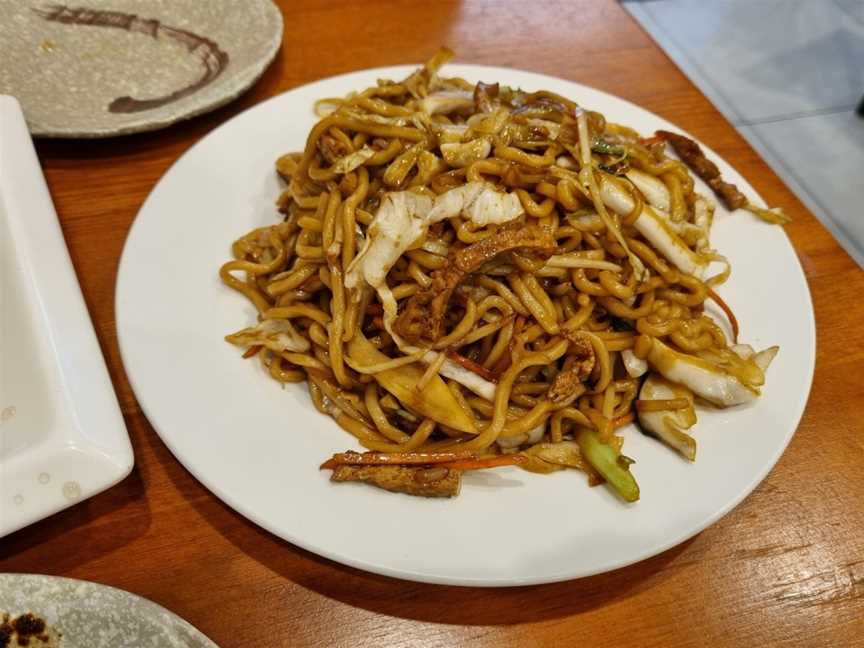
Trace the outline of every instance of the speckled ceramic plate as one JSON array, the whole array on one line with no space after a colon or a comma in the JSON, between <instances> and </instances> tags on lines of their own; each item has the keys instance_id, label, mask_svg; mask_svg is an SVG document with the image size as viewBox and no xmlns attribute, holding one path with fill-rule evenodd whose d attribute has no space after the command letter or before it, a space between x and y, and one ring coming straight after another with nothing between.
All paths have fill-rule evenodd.
<instances>
[{"instance_id":1,"label":"speckled ceramic plate","mask_svg":"<svg viewBox=\"0 0 864 648\"><path fill-rule=\"evenodd\" d=\"M67 5L47 0L0 0L0 44L0 93L15 96L23 106L30 131L35 136L79 138L105 137L160 128L221 106L239 96L259 78L280 48L283 26L281 14L270 0L76 0Z\"/></svg>"},{"instance_id":2,"label":"speckled ceramic plate","mask_svg":"<svg viewBox=\"0 0 864 648\"><path fill-rule=\"evenodd\" d=\"M29 637L29 648L110 648L156 646L160 648L218 648L215 644L193 626L168 610L146 599L122 590L90 582L51 576L24 574L0 574L0 617L7 615L13 619L28 613L45 623L45 628Z\"/></svg>"}]
</instances>

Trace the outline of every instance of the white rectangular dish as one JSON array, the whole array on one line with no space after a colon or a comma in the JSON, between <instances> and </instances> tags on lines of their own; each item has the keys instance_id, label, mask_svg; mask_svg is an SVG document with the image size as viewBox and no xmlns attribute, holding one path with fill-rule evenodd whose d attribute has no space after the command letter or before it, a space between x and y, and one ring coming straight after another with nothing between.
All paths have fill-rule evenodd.
<instances>
[{"instance_id":1,"label":"white rectangular dish","mask_svg":"<svg viewBox=\"0 0 864 648\"><path fill-rule=\"evenodd\" d=\"M42 172L18 103L14 98L0 95L0 537L50 515L102 491L123 479L133 468L133 454L128 435Z\"/></svg>"}]
</instances>

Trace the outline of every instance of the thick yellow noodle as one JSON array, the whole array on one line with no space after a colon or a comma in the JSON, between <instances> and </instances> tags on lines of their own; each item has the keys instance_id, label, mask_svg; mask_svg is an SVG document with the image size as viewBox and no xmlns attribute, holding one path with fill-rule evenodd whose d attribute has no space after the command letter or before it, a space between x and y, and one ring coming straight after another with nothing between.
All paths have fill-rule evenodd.
<instances>
[{"instance_id":1,"label":"thick yellow noodle","mask_svg":"<svg viewBox=\"0 0 864 648\"><path fill-rule=\"evenodd\" d=\"M249 298L265 321L290 322L295 345L281 350L264 341L247 343L276 381L307 381L313 403L368 448L385 452L442 451L455 447L496 454L574 438L586 428L618 451L622 442L614 428L634 410L640 380L625 370L622 354L647 359L654 339L686 353L726 352L729 343L721 328L703 311L712 284L724 281L729 270L705 282L678 269L637 228L650 202L626 175L631 168L651 177L667 191L669 227L695 227L695 186L685 166L649 145L631 130L578 107L574 101L546 92L528 93L504 87L483 86L438 76L443 54L403 82L386 81L344 99L322 99L315 108L322 117L310 132L303 151L282 156L276 164L286 188L278 203L285 222L249 232L233 245L234 257L219 270L225 284ZM383 287L346 281L365 241L378 234L370 225L388 192L410 191L433 198L471 182L490 183L501 194L513 192L522 213L510 222L478 225L462 213L429 226L392 264ZM491 255L465 273L446 305L440 337L405 340L393 320L393 302L400 316L428 291L437 292L459 253L503 232L518 232L531 226L545 232L556 246L541 253L517 249ZM600 200L604 182L618 189L633 205L629 212L615 213ZM466 161L446 156L444 144L471 142L489 153ZM645 412L686 408L689 400L670 398L644 407ZM429 102L445 95L462 97L457 109L430 110ZM485 395L452 372L456 368L495 388ZM400 392L384 376L413 376L413 393ZM424 407L422 401L440 386L439 400ZM701 258L717 259L707 248ZM452 411L432 411L443 403Z\"/></svg>"}]
</instances>

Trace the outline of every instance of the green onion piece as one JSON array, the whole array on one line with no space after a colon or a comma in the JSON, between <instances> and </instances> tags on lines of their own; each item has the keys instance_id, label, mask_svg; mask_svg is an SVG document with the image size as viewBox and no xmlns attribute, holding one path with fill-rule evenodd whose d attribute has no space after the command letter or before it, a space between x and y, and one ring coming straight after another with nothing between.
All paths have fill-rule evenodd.
<instances>
[{"instance_id":1,"label":"green onion piece","mask_svg":"<svg viewBox=\"0 0 864 648\"><path fill-rule=\"evenodd\" d=\"M583 457L588 461L625 501L630 502L638 501L640 495L638 483L628 469L633 460L618 453L614 448L601 442L593 431L584 428L577 437L577 442Z\"/></svg>"}]
</instances>

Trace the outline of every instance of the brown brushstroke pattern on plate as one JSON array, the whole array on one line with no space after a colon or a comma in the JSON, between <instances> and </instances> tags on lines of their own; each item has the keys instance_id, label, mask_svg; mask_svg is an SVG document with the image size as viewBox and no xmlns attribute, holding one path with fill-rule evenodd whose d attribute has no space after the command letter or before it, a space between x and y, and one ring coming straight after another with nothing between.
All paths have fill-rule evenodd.
<instances>
[{"instance_id":1,"label":"brown brushstroke pattern on plate","mask_svg":"<svg viewBox=\"0 0 864 648\"><path fill-rule=\"evenodd\" d=\"M141 18L134 14L85 8L72 8L62 5L53 5L48 7L32 10L46 20L71 25L80 25L122 29L127 31L145 34L155 39L166 37L184 45L190 53L200 59L205 71L200 79L195 82L164 96L150 99L139 99L129 96L118 97L109 104L108 111L114 113L130 113L144 111L160 107L192 94L209 84L221 74L229 63L229 55L219 47L216 42L187 30L172 27L164 25L158 20Z\"/></svg>"}]
</instances>

